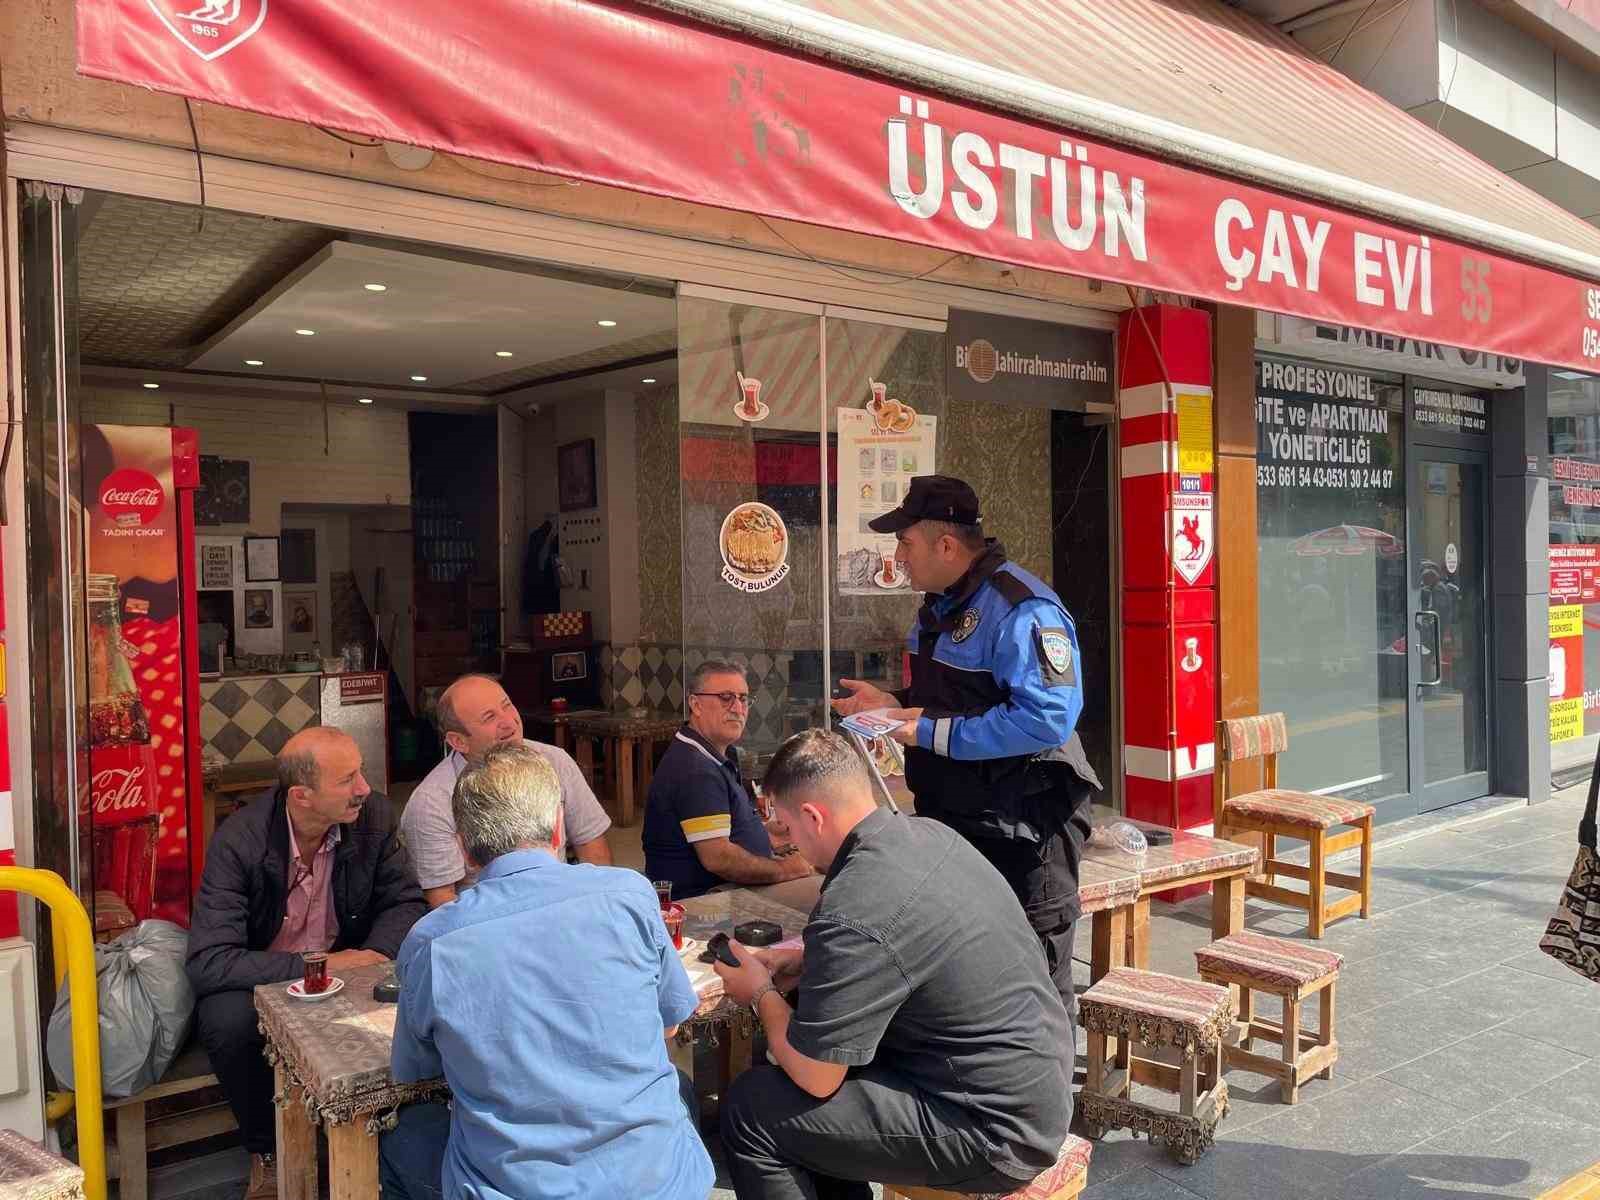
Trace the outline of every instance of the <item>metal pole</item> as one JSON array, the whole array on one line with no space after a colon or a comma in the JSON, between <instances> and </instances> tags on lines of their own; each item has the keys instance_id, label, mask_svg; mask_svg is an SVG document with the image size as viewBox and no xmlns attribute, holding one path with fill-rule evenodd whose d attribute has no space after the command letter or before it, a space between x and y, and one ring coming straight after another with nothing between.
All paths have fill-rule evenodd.
<instances>
[{"instance_id":1,"label":"metal pole","mask_svg":"<svg viewBox=\"0 0 1600 1200\"><path fill-rule=\"evenodd\" d=\"M74 893L80 892L80 834L78 816L79 773L77 707L78 703L76 626L73 605L75 591L70 456L72 452L68 419L65 296L62 205L66 189L58 185L46 185L46 195L50 205L56 435L60 581L58 590L62 617L62 677L64 708L66 798L64 802L68 840L68 881Z\"/></svg>"}]
</instances>

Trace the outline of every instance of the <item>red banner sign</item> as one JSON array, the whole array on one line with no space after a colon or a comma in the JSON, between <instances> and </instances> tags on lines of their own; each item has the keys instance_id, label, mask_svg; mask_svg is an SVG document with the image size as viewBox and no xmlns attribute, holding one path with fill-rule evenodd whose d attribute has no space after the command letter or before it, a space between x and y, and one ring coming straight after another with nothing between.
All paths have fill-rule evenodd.
<instances>
[{"instance_id":1,"label":"red banner sign","mask_svg":"<svg viewBox=\"0 0 1600 1200\"><path fill-rule=\"evenodd\" d=\"M712 31L640 7L564 0L480 0L469 5L377 0L78 0L78 61L81 72L271 115L705 204L894 238L1017 263L1587 370L1600 370L1600 286L1450 241L1147 157L1072 133L1015 120Z\"/></svg>"}]
</instances>

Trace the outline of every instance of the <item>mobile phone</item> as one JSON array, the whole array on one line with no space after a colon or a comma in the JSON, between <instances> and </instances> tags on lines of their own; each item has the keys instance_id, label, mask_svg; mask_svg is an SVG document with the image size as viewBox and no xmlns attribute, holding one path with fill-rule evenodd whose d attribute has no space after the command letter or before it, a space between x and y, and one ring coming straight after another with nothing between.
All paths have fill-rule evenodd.
<instances>
[{"instance_id":1,"label":"mobile phone","mask_svg":"<svg viewBox=\"0 0 1600 1200\"><path fill-rule=\"evenodd\" d=\"M1150 829L1146 828L1141 830L1145 837L1146 841L1149 845L1164 845L1172 843L1173 835L1170 830L1162 829Z\"/></svg>"},{"instance_id":2,"label":"mobile phone","mask_svg":"<svg viewBox=\"0 0 1600 1200\"><path fill-rule=\"evenodd\" d=\"M738 967L742 963L729 947L729 934L719 931L708 940L706 949L699 957L701 962L710 963L714 961L720 961L731 967Z\"/></svg>"}]
</instances>

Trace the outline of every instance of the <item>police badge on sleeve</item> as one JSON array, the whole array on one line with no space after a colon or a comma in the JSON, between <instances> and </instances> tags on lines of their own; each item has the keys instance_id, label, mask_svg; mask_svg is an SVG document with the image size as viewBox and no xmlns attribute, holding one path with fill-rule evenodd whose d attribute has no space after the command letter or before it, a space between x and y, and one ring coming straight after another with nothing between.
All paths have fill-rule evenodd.
<instances>
[{"instance_id":1,"label":"police badge on sleeve","mask_svg":"<svg viewBox=\"0 0 1600 1200\"><path fill-rule=\"evenodd\" d=\"M1044 682L1047 687L1068 687L1077 685L1075 661L1072 641L1066 629L1058 627L1036 627L1036 639Z\"/></svg>"}]
</instances>

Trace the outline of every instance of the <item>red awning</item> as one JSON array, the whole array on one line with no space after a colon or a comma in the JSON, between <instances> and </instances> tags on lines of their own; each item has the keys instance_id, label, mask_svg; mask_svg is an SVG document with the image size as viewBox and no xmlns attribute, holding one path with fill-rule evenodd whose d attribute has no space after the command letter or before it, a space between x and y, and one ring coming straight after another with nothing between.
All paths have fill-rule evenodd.
<instances>
[{"instance_id":1,"label":"red awning","mask_svg":"<svg viewBox=\"0 0 1600 1200\"><path fill-rule=\"evenodd\" d=\"M754 33L797 39L798 22L723 32L645 7L564 0L479 0L471 5L377 0L77 0L79 68L85 73L296 120L717 206L916 242L1015 263L1346 324L1557 365L1600 371L1600 234L1580 234L1523 189L1337 75L1322 77L1282 38L1209 0L1123 0L1115 5L1053 0L1006 6L816 2L834 40L802 38L808 49L844 58L861 29L877 33L876 77L754 40ZM1247 145L1203 124L1236 111L1217 78L1221 72L1279 131L1286 186L1269 187L1170 161L1180 155L1245 175L1221 144ZM1100 120L1049 77L1102 71L1124 81L1130 109L1164 95L1191 123ZM1369 205L1318 154L1358 165L1364 150L1377 172L1410 162ZM961 85L963 62L990 69L981 93L989 106L1030 109L1025 120L947 97ZM699 11L809 11L777 0L702 0ZM1433 168L1440 173L1432 192L1398 205L1385 199ZM911 20L944 48L930 61L905 35ZM1435 201L1500 196L1483 214ZM837 20L828 9L873 16L877 28ZM1026 25L997 31L996 11ZM1305 197L1345 195L1344 209ZM1416 213L1405 222L1371 212Z\"/></svg>"}]
</instances>

